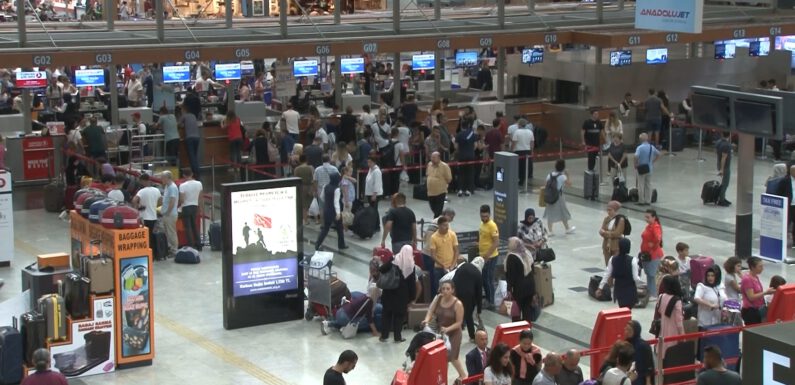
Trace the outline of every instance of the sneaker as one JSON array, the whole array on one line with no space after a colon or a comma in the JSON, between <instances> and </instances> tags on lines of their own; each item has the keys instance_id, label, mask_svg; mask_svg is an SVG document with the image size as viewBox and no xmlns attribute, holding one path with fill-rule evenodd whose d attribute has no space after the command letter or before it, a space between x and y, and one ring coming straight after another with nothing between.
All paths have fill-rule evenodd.
<instances>
[{"instance_id":1,"label":"sneaker","mask_svg":"<svg viewBox=\"0 0 795 385\"><path fill-rule=\"evenodd\" d=\"M566 234L573 234L575 232L576 228L575 226L571 226L567 231L566 229Z\"/></svg>"},{"instance_id":2,"label":"sneaker","mask_svg":"<svg viewBox=\"0 0 795 385\"><path fill-rule=\"evenodd\" d=\"M329 321L325 320L321 322L321 331L322 335L328 335L330 331L330 328Z\"/></svg>"},{"instance_id":3,"label":"sneaker","mask_svg":"<svg viewBox=\"0 0 795 385\"><path fill-rule=\"evenodd\" d=\"M472 193L471 191L467 191L463 194L467 197L469 197L473 194Z\"/></svg>"},{"instance_id":4,"label":"sneaker","mask_svg":"<svg viewBox=\"0 0 795 385\"><path fill-rule=\"evenodd\" d=\"M459 190L457 194L458 197L462 197L463 195L463 191L461 190Z\"/></svg>"}]
</instances>

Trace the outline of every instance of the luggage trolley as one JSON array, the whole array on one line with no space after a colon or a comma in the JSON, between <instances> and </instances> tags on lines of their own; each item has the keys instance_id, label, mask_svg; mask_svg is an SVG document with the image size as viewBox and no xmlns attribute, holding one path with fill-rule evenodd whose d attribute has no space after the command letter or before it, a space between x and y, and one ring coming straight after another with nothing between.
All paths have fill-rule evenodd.
<instances>
[{"instance_id":1,"label":"luggage trolley","mask_svg":"<svg viewBox=\"0 0 795 385\"><path fill-rule=\"evenodd\" d=\"M310 322L316 315L325 318L331 318L340 306L340 303L332 304L332 285L333 281L338 281L336 273L332 273L332 266L333 252L316 251L310 258L305 257L300 263L304 270L306 286L308 290L308 305L305 314L305 319Z\"/></svg>"}]
</instances>

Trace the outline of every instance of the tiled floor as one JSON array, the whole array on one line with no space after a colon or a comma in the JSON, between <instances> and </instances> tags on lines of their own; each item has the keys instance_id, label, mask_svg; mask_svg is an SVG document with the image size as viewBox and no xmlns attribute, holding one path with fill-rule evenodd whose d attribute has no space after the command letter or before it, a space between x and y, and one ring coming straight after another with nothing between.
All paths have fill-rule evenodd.
<instances>
[{"instance_id":1,"label":"tiled floor","mask_svg":"<svg viewBox=\"0 0 795 385\"><path fill-rule=\"evenodd\" d=\"M321 336L319 322L297 321L230 331L223 330L221 310L221 266L219 253L205 251L200 265L177 265L172 262L157 262L155 266L156 357L152 366L70 381L74 384L162 384L180 381L193 384L320 384L323 372L336 360L339 351L352 348L361 356L358 367L347 376L349 384L387 384L402 361L406 344L383 343L363 334L352 340L343 340L339 335ZM590 275L601 272L603 262L597 230L604 213L604 203L587 201L578 197L584 158L567 161L574 185L567 198L577 232L564 236L560 229L551 242L558 259L552 266L554 274L555 304L545 309L536 326L537 343L544 349L560 351L572 347L583 348L588 345L596 314L613 304L591 300L586 289ZM673 254L673 245L680 241L689 243L693 254L712 255L720 262L733 253L735 209L701 205L700 190L704 181L715 177L713 153L706 153L707 162L697 162L695 150L688 149L675 157L662 157L655 170L654 183L661 196L657 206L662 217L666 254ZM33 262L37 253L68 250L68 224L42 209L40 189L26 188L15 193L15 251L10 268L0 269L0 277L7 281L0 293L0 301L17 294L20 286L20 267ZM335 269L352 290L363 291L367 277L367 260L377 240L347 240L351 248L335 257ZM451 197L449 205L459 212L452 226L457 231L476 230L479 222L477 206L492 201L491 192L479 191L469 198ZM782 264L767 264L762 281L766 282L773 273L795 280L795 268ZM758 160L755 164L754 184L759 194L773 163ZM642 226L642 209L629 204L626 213L634 225L632 240L637 242ZM428 203L410 200L409 205L420 218L430 218ZM537 206L537 194L520 195L519 211ZM483 317L489 330L507 319L488 310ZM634 311L634 316L646 326L652 317L652 306ZM536 184L552 167L546 161L535 166ZM305 236L313 240L318 229L313 225L306 227ZM336 244L333 233L325 243L332 248ZM603 186L603 198L610 193L610 187ZM410 186L404 184L403 190L410 193ZM734 200L734 186L728 199ZM465 341L464 352L472 347ZM307 243L306 250L314 250Z\"/></svg>"}]
</instances>

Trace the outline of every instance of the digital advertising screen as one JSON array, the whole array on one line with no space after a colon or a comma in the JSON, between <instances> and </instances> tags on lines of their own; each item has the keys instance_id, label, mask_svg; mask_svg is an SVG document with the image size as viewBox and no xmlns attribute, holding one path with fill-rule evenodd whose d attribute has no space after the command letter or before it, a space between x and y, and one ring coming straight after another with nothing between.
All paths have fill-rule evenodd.
<instances>
[{"instance_id":1,"label":"digital advertising screen","mask_svg":"<svg viewBox=\"0 0 795 385\"><path fill-rule=\"evenodd\" d=\"M775 39L775 44L776 50L785 50L790 51L791 55L791 68L795 68L795 36L777 36Z\"/></svg>"},{"instance_id":2,"label":"digital advertising screen","mask_svg":"<svg viewBox=\"0 0 795 385\"><path fill-rule=\"evenodd\" d=\"M344 75L347 74L355 74L364 73L365 67L364 58L360 57L356 58L342 58L341 61L340 73Z\"/></svg>"},{"instance_id":3,"label":"digital advertising screen","mask_svg":"<svg viewBox=\"0 0 795 385\"><path fill-rule=\"evenodd\" d=\"M757 57L762 56L768 56L770 51L770 40L759 40L754 42L749 43L749 56Z\"/></svg>"},{"instance_id":4,"label":"digital advertising screen","mask_svg":"<svg viewBox=\"0 0 795 385\"><path fill-rule=\"evenodd\" d=\"M473 52L469 51L467 52L456 52L455 57L455 65L459 67L466 67L473 66L477 65L478 61L478 52Z\"/></svg>"},{"instance_id":5,"label":"digital advertising screen","mask_svg":"<svg viewBox=\"0 0 795 385\"><path fill-rule=\"evenodd\" d=\"M282 187L269 189L232 192L231 198L232 210L233 290L234 297L281 291L298 289L298 268L296 226L297 221L295 205L300 198L297 187Z\"/></svg>"},{"instance_id":6,"label":"digital advertising screen","mask_svg":"<svg viewBox=\"0 0 795 385\"><path fill-rule=\"evenodd\" d=\"M656 48L654 49L647 49L646 54L646 63L651 65L660 64L664 64L668 62L668 48Z\"/></svg>"},{"instance_id":7,"label":"digital advertising screen","mask_svg":"<svg viewBox=\"0 0 795 385\"><path fill-rule=\"evenodd\" d=\"M617 67L627 66L631 64L632 60L632 50L622 50L618 51L610 51L610 66Z\"/></svg>"},{"instance_id":8,"label":"digital advertising screen","mask_svg":"<svg viewBox=\"0 0 795 385\"><path fill-rule=\"evenodd\" d=\"M190 81L190 67L186 65L184 66L164 66L162 70L163 70L163 83L185 83Z\"/></svg>"},{"instance_id":9,"label":"digital advertising screen","mask_svg":"<svg viewBox=\"0 0 795 385\"><path fill-rule=\"evenodd\" d=\"M727 43L715 43L715 59L721 60L734 58L736 54L736 45Z\"/></svg>"},{"instance_id":10,"label":"digital advertising screen","mask_svg":"<svg viewBox=\"0 0 795 385\"><path fill-rule=\"evenodd\" d=\"M86 69L82 70L75 70L75 85L78 87L83 87L96 86L101 87L105 85L105 78L103 69Z\"/></svg>"},{"instance_id":11,"label":"digital advertising screen","mask_svg":"<svg viewBox=\"0 0 795 385\"><path fill-rule=\"evenodd\" d=\"M17 72L16 75L15 86L18 88L45 88L47 85L47 75L45 71L34 71L32 72Z\"/></svg>"},{"instance_id":12,"label":"digital advertising screen","mask_svg":"<svg viewBox=\"0 0 795 385\"><path fill-rule=\"evenodd\" d=\"M317 60L302 60L300 61L294 61L293 66L293 73L295 77L299 77L318 76L318 64Z\"/></svg>"},{"instance_id":13,"label":"digital advertising screen","mask_svg":"<svg viewBox=\"0 0 795 385\"><path fill-rule=\"evenodd\" d=\"M227 63L223 64L215 64L215 77L217 81L234 80L239 80L241 77L241 67L240 63Z\"/></svg>"},{"instance_id":14,"label":"digital advertising screen","mask_svg":"<svg viewBox=\"0 0 795 385\"><path fill-rule=\"evenodd\" d=\"M420 55L412 55L412 70L430 70L435 68L435 54L422 54Z\"/></svg>"},{"instance_id":15,"label":"digital advertising screen","mask_svg":"<svg viewBox=\"0 0 795 385\"><path fill-rule=\"evenodd\" d=\"M255 70L254 65L252 61L243 61L240 63L241 73L244 76L250 76L255 74Z\"/></svg>"},{"instance_id":16,"label":"digital advertising screen","mask_svg":"<svg viewBox=\"0 0 795 385\"><path fill-rule=\"evenodd\" d=\"M534 64L543 62L544 52L544 48L526 48L522 50L522 64Z\"/></svg>"}]
</instances>

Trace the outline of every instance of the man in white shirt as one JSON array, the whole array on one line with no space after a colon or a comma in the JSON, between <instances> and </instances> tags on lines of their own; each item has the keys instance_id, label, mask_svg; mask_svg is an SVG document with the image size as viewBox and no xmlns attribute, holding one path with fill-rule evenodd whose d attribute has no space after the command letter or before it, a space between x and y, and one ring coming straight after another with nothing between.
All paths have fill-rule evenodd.
<instances>
[{"instance_id":1,"label":"man in white shirt","mask_svg":"<svg viewBox=\"0 0 795 385\"><path fill-rule=\"evenodd\" d=\"M150 245L154 245L154 229L157 219L157 208L162 201L162 197L160 191L151 184L149 174L144 174L139 177L139 181L144 187L140 189L132 201L133 205L138 208L142 220L145 226L149 229L150 239Z\"/></svg>"},{"instance_id":2,"label":"man in white shirt","mask_svg":"<svg viewBox=\"0 0 795 385\"><path fill-rule=\"evenodd\" d=\"M373 130L375 122L376 124L377 119L375 115L371 113L370 107L371 106L367 105L362 106L363 112L360 116L361 127L360 131L363 132L365 127L370 126Z\"/></svg>"},{"instance_id":3,"label":"man in white shirt","mask_svg":"<svg viewBox=\"0 0 795 385\"><path fill-rule=\"evenodd\" d=\"M176 230L176 223L178 218L179 190L174 182L173 177L170 171L165 171L161 174L161 178L164 185L164 192L162 201L161 212L163 225L168 242L169 251L167 257L175 255L178 248L178 238Z\"/></svg>"},{"instance_id":4,"label":"man in white shirt","mask_svg":"<svg viewBox=\"0 0 795 385\"><path fill-rule=\"evenodd\" d=\"M520 185L524 185L526 178L532 179L533 175L533 165L532 158L529 158L532 152L534 142L533 125L524 119L520 119L517 123L518 128L513 132L511 139L511 150L519 156L519 181ZM526 160L522 158L527 156Z\"/></svg>"},{"instance_id":5,"label":"man in white shirt","mask_svg":"<svg viewBox=\"0 0 795 385\"><path fill-rule=\"evenodd\" d=\"M130 79L127 84L127 93L128 105L131 107L137 107L141 106L143 97L144 90L142 84L138 78L137 74L134 73L130 75Z\"/></svg>"},{"instance_id":6,"label":"man in white shirt","mask_svg":"<svg viewBox=\"0 0 795 385\"><path fill-rule=\"evenodd\" d=\"M300 114L294 110L292 104L288 102L287 110L283 112L281 118L284 120L289 134L293 139L298 140L300 131L299 126Z\"/></svg>"},{"instance_id":7,"label":"man in white shirt","mask_svg":"<svg viewBox=\"0 0 795 385\"><path fill-rule=\"evenodd\" d=\"M118 173L114 178L113 188L108 194L108 198L113 200L119 203L125 203L126 199L124 192L121 190L126 178L124 174Z\"/></svg>"},{"instance_id":8,"label":"man in white shirt","mask_svg":"<svg viewBox=\"0 0 795 385\"><path fill-rule=\"evenodd\" d=\"M379 113L378 121L373 124L371 128L373 132L376 143L380 152L388 146L390 142L391 132L391 127L386 121L386 113Z\"/></svg>"},{"instance_id":9,"label":"man in white shirt","mask_svg":"<svg viewBox=\"0 0 795 385\"><path fill-rule=\"evenodd\" d=\"M512 143L512 139L515 132L519 127L519 123L518 122L522 119L522 115L515 115L514 118L514 123L508 126L506 140L504 141L507 145L508 148L510 148L510 143Z\"/></svg>"},{"instance_id":10,"label":"man in white shirt","mask_svg":"<svg viewBox=\"0 0 795 385\"><path fill-rule=\"evenodd\" d=\"M320 138L322 146L324 152L329 150L329 136L325 129L325 127L321 124L319 124L315 133L315 138Z\"/></svg>"},{"instance_id":11,"label":"man in white shirt","mask_svg":"<svg viewBox=\"0 0 795 385\"><path fill-rule=\"evenodd\" d=\"M378 197L383 194L383 184L381 171L377 164L375 157L369 157L368 162L369 171L367 174L365 184L365 195L371 206L378 210Z\"/></svg>"},{"instance_id":12,"label":"man in white shirt","mask_svg":"<svg viewBox=\"0 0 795 385\"><path fill-rule=\"evenodd\" d=\"M185 230L185 234L187 245L192 247L200 251L202 248L201 238L198 225L199 199L203 189L202 183L194 179L191 169L185 169L182 174L185 180L179 187L179 204L181 209L182 215L181 219Z\"/></svg>"},{"instance_id":13,"label":"man in white shirt","mask_svg":"<svg viewBox=\"0 0 795 385\"><path fill-rule=\"evenodd\" d=\"M602 382L602 385L631 385L633 381L637 378L637 372L632 367L634 359L634 348L629 346L624 348L619 349L617 357L617 366L608 370L604 375Z\"/></svg>"},{"instance_id":14,"label":"man in white shirt","mask_svg":"<svg viewBox=\"0 0 795 385\"><path fill-rule=\"evenodd\" d=\"M315 189L315 196L318 201L318 205L322 214L325 201L324 203L324 188L330 182L332 173L339 175L338 169L330 164L330 158L327 154L323 154L323 164L315 169L313 175L313 181Z\"/></svg>"}]
</instances>

